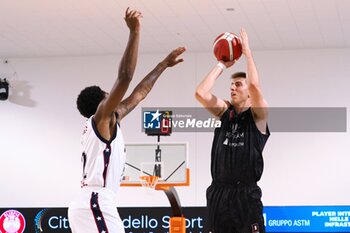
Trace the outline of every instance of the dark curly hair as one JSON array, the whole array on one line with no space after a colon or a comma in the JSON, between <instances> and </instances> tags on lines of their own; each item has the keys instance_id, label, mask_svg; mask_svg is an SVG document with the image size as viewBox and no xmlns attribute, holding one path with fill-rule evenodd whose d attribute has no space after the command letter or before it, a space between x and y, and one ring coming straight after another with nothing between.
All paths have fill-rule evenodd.
<instances>
[{"instance_id":1,"label":"dark curly hair","mask_svg":"<svg viewBox=\"0 0 350 233\"><path fill-rule=\"evenodd\" d=\"M82 90L78 96L76 103L77 103L77 107L79 111L84 117L88 118L95 114L96 111L99 104L105 97L105 92L98 86L89 86Z\"/></svg>"}]
</instances>

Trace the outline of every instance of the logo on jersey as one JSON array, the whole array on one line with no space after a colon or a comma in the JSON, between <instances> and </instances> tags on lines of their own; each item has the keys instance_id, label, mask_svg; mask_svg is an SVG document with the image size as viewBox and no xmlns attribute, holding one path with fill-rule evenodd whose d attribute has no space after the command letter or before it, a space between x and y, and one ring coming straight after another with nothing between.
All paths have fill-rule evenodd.
<instances>
[{"instance_id":1,"label":"logo on jersey","mask_svg":"<svg viewBox=\"0 0 350 233\"><path fill-rule=\"evenodd\" d=\"M251 225L252 229L252 233L259 233L259 227L258 223L255 223Z\"/></svg>"},{"instance_id":2,"label":"logo on jersey","mask_svg":"<svg viewBox=\"0 0 350 233\"><path fill-rule=\"evenodd\" d=\"M7 210L7 211L3 213L0 217L0 232L13 233L23 233L25 229L25 219L24 217L19 211L15 210Z\"/></svg>"}]
</instances>

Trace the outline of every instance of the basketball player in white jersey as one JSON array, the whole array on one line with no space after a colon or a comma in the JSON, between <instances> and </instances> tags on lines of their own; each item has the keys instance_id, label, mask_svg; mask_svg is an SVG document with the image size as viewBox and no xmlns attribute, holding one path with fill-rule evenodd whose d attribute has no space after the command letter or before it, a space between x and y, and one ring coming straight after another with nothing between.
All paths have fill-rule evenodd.
<instances>
[{"instance_id":1,"label":"basketball player in white jersey","mask_svg":"<svg viewBox=\"0 0 350 233\"><path fill-rule=\"evenodd\" d=\"M119 126L120 121L142 101L150 91L160 75L167 67L171 67L184 60L177 57L185 51L185 47L180 47L174 50L162 61L136 86L131 95L122 101L125 94L132 79L137 62L140 30L140 20L143 16L139 11L131 10L128 8L125 13L125 21L130 30L128 43L125 51L120 63L118 76L109 94L102 90L97 86L88 87L81 91L77 100L77 107L81 114L87 119L82 138L82 163L83 171L81 184L82 190L77 199L70 203L68 211L68 216L71 229L73 233L124 233L124 228L116 207L115 199L123 173L125 162L125 157L124 142L121 130Z\"/></svg>"}]
</instances>

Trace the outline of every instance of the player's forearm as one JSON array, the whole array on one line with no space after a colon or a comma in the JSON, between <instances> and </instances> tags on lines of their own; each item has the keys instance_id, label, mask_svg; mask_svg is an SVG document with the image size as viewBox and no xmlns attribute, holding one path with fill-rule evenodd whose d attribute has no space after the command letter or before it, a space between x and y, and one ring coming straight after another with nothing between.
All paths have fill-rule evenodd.
<instances>
[{"instance_id":1,"label":"player's forearm","mask_svg":"<svg viewBox=\"0 0 350 233\"><path fill-rule=\"evenodd\" d=\"M251 98L252 106L253 107L261 108L262 109L258 110L255 111L259 118L265 118L267 115L267 103L264 99L262 91L260 86L258 74L257 69L255 65L254 60L252 56L248 54L247 57L247 81L250 98Z\"/></svg>"},{"instance_id":2,"label":"player's forearm","mask_svg":"<svg viewBox=\"0 0 350 233\"><path fill-rule=\"evenodd\" d=\"M135 92L138 92L140 95L141 100L140 101L146 97L147 95L152 89L154 85L160 76L164 71L167 67L167 65L161 62L148 74L145 77L135 88Z\"/></svg>"},{"instance_id":3,"label":"player's forearm","mask_svg":"<svg viewBox=\"0 0 350 233\"><path fill-rule=\"evenodd\" d=\"M118 77L120 79L125 79L130 81L132 78L136 67L138 56L138 52L140 37L140 32L139 30L135 30L130 32L128 43L122 58L119 66Z\"/></svg>"},{"instance_id":4,"label":"player's forearm","mask_svg":"<svg viewBox=\"0 0 350 233\"><path fill-rule=\"evenodd\" d=\"M119 120L123 119L130 112L146 97L153 87L155 83L158 79L162 73L167 67L167 66L161 63L160 63L134 88L134 89L130 96L123 100L116 110L118 113L120 118Z\"/></svg>"},{"instance_id":5,"label":"player's forearm","mask_svg":"<svg viewBox=\"0 0 350 233\"><path fill-rule=\"evenodd\" d=\"M259 87L259 78L257 70L253 57L251 53L250 53L246 55L247 63L247 81L248 87L250 86L255 87Z\"/></svg>"},{"instance_id":6,"label":"player's forearm","mask_svg":"<svg viewBox=\"0 0 350 233\"><path fill-rule=\"evenodd\" d=\"M195 96L197 100L204 99L207 94L211 94L211 91L214 85L217 78L219 77L223 70L222 66L216 65L207 75L199 85L197 86Z\"/></svg>"}]
</instances>

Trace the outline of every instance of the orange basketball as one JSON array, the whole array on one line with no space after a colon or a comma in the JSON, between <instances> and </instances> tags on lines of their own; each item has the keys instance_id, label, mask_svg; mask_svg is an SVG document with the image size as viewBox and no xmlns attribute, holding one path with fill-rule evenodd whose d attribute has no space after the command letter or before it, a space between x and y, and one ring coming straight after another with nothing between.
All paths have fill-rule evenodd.
<instances>
[{"instance_id":1,"label":"orange basketball","mask_svg":"<svg viewBox=\"0 0 350 233\"><path fill-rule=\"evenodd\" d=\"M238 60L242 54L242 47L240 43L239 44L240 39L238 36L233 33L229 32L226 32L221 34L214 40L213 47L214 54L218 61L220 61L220 60L225 62L229 61Z\"/></svg>"}]
</instances>

